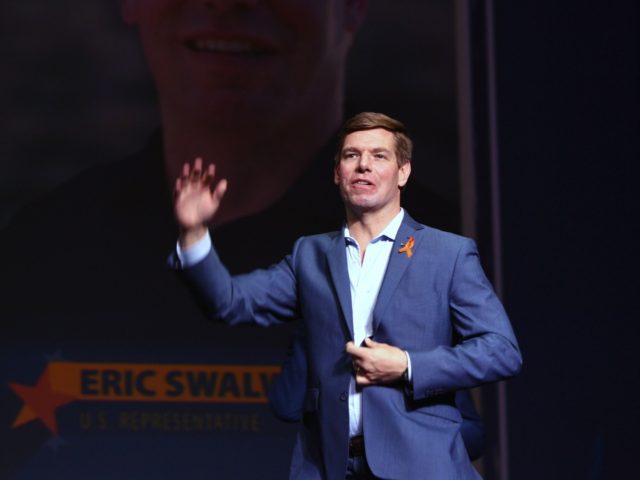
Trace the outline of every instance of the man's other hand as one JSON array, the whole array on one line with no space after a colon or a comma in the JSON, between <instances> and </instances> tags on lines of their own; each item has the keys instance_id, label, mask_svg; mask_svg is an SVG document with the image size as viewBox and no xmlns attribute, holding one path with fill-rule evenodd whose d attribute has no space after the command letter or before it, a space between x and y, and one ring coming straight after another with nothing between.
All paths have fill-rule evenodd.
<instances>
[{"instance_id":1,"label":"man's other hand","mask_svg":"<svg viewBox=\"0 0 640 480\"><path fill-rule=\"evenodd\" d=\"M377 384L392 383L402 378L408 363L406 355L404 351L396 347L383 343L379 343L369 338L365 338L364 345L359 347L352 342L346 343L346 351L351 355L357 384L363 386Z\"/></svg>"}]
</instances>

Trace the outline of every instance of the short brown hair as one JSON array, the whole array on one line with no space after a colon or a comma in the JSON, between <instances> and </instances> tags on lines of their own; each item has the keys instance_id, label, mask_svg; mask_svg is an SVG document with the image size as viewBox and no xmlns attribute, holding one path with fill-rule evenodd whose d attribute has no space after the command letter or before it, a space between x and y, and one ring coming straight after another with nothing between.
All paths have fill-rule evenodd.
<instances>
[{"instance_id":1,"label":"short brown hair","mask_svg":"<svg viewBox=\"0 0 640 480\"><path fill-rule=\"evenodd\" d=\"M338 149L334 161L335 166L339 163L345 138L350 134L359 131L377 129L379 128L384 129L394 134L395 142L395 151L399 167L411 161L413 144L403 123L384 114L373 112L361 112L347 120L343 125L338 135Z\"/></svg>"}]
</instances>

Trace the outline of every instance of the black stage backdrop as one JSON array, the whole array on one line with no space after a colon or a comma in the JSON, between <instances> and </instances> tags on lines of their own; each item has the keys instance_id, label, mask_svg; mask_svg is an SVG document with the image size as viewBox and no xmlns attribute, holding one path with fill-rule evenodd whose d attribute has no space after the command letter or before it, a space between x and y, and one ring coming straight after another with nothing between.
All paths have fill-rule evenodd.
<instances>
[{"instance_id":1,"label":"black stage backdrop","mask_svg":"<svg viewBox=\"0 0 640 480\"><path fill-rule=\"evenodd\" d=\"M639 404L637 396L639 373L637 355L638 332L636 228L638 216L637 162L640 157L639 86L639 6L633 1L606 2L498 1L494 2L496 47L504 289L505 304L514 321L524 355L524 372L508 385L511 479L612 479L635 477Z\"/></svg>"},{"instance_id":2,"label":"black stage backdrop","mask_svg":"<svg viewBox=\"0 0 640 480\"><path fill-rule=\"evenodd\" d=\"M177 236L171 213L171 199L163 169L162 133L156 95L135 30L122 24L119 3L111 0L85 2L32 0L28 2L3 2L0 7L2 79L2 141L0 147L0 217L3 260L0 277L0 477L21 479L94 478L285 478L296 426L276 421L265 402L268 388L284 357L292 327L231 329L207 323L192 298L165 263ZM442 1L393 2L371 1L369 14L354 43L347 70L345 111L379 110L404 120L416 139L413 183L406 193L406 206L418 220L455 231L460 229L454 4ZM332 143L314 153L317 159L289 192L267 210L216 230L216 243L234 272L265 266L285 255L298 235L339 228L342 214L331 180ZM181 4L165 0L155 5Z\"/></svg>"}]
</instances>

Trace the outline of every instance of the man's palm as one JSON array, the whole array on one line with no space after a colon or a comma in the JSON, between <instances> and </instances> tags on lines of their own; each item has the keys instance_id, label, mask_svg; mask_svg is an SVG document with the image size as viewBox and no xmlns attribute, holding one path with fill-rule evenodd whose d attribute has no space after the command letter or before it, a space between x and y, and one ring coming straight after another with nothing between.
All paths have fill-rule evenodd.
<instances>
[{"instance_id":1,"label":"man's palm","mask_svg":"<svg viewBox=\"0 0 640 480\"><path fill-rule=\"evenodd\" d=\"M210 164L204 174L202 168L202 159L196 158L192 169L188 163L183 166L182 176L176 180L175 192L176 196L174 205L176 217L181 227L185 230L204 225L210 221L218 210L222 198L226 190L227 182L223 178L211 192L210 186L215 174L215 166Z\"/></svg>"}]
</instances>

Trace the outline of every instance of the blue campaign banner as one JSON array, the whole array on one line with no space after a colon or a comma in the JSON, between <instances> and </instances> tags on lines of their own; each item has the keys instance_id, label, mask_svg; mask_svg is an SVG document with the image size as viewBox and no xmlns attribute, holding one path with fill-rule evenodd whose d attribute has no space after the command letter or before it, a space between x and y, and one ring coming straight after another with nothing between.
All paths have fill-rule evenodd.
<instances>
[{"instance_id":1,"label":"blue campaign banner","mask_svg":"<svg viewBox=\"0 0 640 480\"><path fill-rule=\"evenodd\" d=\"M0 381L0 440L3 446L0 467L0 477L20 479L95 478L251 478L259 471L263 478L286 478L295 427L275 419L269 409L266 396L270 382L280 369L277 363L219 364L219 354L203 346L191 346L187 349L162 345L115 345L36 342L32 345L18 342L2 346ZM271 360L276 360L281 353L274 352ZM266 354L261 361L270 360Z\"/></svg>"}]
</instances>

